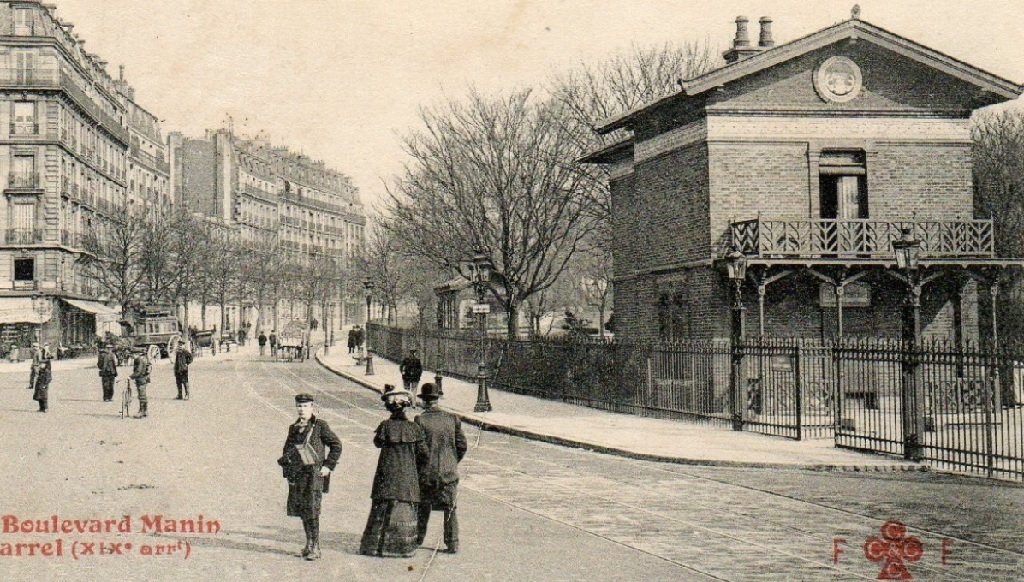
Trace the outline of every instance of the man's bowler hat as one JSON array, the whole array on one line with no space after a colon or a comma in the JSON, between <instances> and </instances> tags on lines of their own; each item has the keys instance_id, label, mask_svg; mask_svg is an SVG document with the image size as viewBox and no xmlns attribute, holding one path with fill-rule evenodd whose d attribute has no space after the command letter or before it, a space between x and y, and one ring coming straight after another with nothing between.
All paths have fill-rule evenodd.
<instances>
[{"instance_id":1,"label":"man's bowler hat","mask_svg":"<svg viewBox=\"0 0 1024 582\"><path fill-rule=\"evenodd\" d=\"M421 387L419 397L424 400L438 400L443 394L434 383L424 383Z\"/></svg>"}]
</instances>

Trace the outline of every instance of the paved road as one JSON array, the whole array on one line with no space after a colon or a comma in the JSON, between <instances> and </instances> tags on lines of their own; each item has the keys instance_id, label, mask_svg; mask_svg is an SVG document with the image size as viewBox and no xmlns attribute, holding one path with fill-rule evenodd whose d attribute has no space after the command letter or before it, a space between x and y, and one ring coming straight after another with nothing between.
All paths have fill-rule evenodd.
<instances>
[{"instance_id":1,"label":"paved road","mask_svg":"<svg viewBox=\"0 0 1024 582\"><path fill-rule=\"evenodd\" d=\"M370 442L373 429L385 415L376 394L344 382L313 364L285 364L255 361L246 353L198 359L193 371L195 397L189 402L174 401L170 369L157 367L149 420L120 420L115 405L101 403L95 370L68 370L56 378L51 414L35 414L20 374L0 374L0 417L6 451L0 458L0 513L37 520L55 514L71 519L133 516L133 534L0 534L0 544L52 540L134 544L127 556L6 557L0 545L0 579L43 579L71 576L77 579L271 579L308 572L331 574L346 580L404 579L409 580L874 580L883 566L865 559L864 544L888 519L903 521L924 546L923 556L908 566L915 579L1020 579L1024 574L1024 539L1019 532L1024 508L1024 488L932 473L822 473L689 467L637 461L538 443L467 427L470 443L460 495L461 553L454 556L432 551L440 544L439 518L433 521L427 544L413 559L374 559L356 555L377 453ZM323 416L340 432L346 450L324 506L324 560L311 565L294 556L303 541L299 521L283 515L284 483L274 462L293 412L291 395L303 390L320 394ZM222 530L216 534L140 533L142 516L159 514L171 519L218 520ZM141 556L142 546L170 548L187 541L190 555Z\"/></svg>"}]
</instances>

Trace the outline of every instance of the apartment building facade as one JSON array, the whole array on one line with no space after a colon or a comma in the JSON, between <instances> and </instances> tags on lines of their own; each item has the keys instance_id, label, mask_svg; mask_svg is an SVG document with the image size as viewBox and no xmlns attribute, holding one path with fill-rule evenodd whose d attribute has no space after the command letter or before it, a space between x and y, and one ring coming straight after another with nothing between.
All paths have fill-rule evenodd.
<instances>
[{"instance_id":1,"label":"apartment building facade","mask_svg":"<svg viewBox=\"0 0 1024 582\"><path fill-rule=\"evenodd\" d=\"M106 298L86 272L84 240L86 232L102 233L109 221L124 212L134 200L157 205L168 203L167 172L156 161L161 155L159 123L138 104L122 75L115 79L106 71L107 62L86 50L86 41L75 33L73 24L60 19L55 6L35 1L0 1L0 183L3 187L0 215L0 344L25 344L33 338L56 345L87 343L103 328L116 328L117 310L102 303Z\"/></svg>"},{"instance_id":2,"label":"apartment building facade","mask_svg":"<svg viewBox=\"0 0 1024 582\"><path fill-rule=\"evenodd\" d=\"M253 248L280 253L299 264L349 269L361 258L364 247L366 216L357 190L346 175L328 167L322 162L260 138L245 138L228 129L209 130L204 137L196 139L173 133L169 137L169 150L172 196L190 210L235 226L240 240ZM281 320L306 318L304 310L290 302L282 302L273 313L258 314L255 304L242 305L231 326L246 324L269 328L282 325ZM329 302L326 314L317 309L314 317L335 329L362 316L360 297L348 297L339 284L337 299Z\"/></svg>"}]
</instances>

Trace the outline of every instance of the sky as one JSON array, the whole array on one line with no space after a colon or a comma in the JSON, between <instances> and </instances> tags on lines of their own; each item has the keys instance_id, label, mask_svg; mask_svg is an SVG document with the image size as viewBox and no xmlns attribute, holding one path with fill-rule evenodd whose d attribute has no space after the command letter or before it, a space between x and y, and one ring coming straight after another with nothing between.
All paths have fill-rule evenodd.
<instances>
[{"instance_id":1,"label":"sky","mask_svg":"<svg viewBox=\"0 0 1024 582\"><path fill-rule=\"evenodd\" d=\"M108 71L115 76L121 64L140 104L163 120L163 129L200 137L207 128L224 127L230 115L236 130L251 136L262 129L275 144L287 145L351 176L367 206L376 206L383 192L382 182L402 169L401 136L417 127L418 110L463 95L470 85L490 94L538 84L581 63L595 63L635 45L658 45L666 42L707 41L725 51L732 39L736 15L748 16L756 43L758 17L772 16L775 41L780 44L849 18L854 0L705 1L701 0L439 0L432 2L404 0L51 0L63 19L74 23L88 50L109 62ZM1024 0L859 0L862 19L1012 81L1023 84Z\"/></svg>"}]
</instances>

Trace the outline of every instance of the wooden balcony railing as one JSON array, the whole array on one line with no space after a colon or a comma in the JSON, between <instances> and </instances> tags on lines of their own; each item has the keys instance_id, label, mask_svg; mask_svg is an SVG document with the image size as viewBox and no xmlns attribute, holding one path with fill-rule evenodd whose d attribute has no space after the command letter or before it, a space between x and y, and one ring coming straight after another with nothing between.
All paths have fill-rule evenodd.
<instances>
[{"instance_id":1,"label":"wooden balcony railing","mask_svg":"<svg viewBox=\"0 0 1024 582\"><path fill-rule=\"evenodd\" d=\"M910 220L906 221L815 219L776 220L759 218L732 223L730 229L731 240L735 248L746 255L765 258L802 257L834 257L893 258L892 242L901 238L903 229L909 229L914 239L922 242L923 256L948 258L967 257L994 257L994 233L992 220L933 221Z\"/></svg>"}]
</instances>

